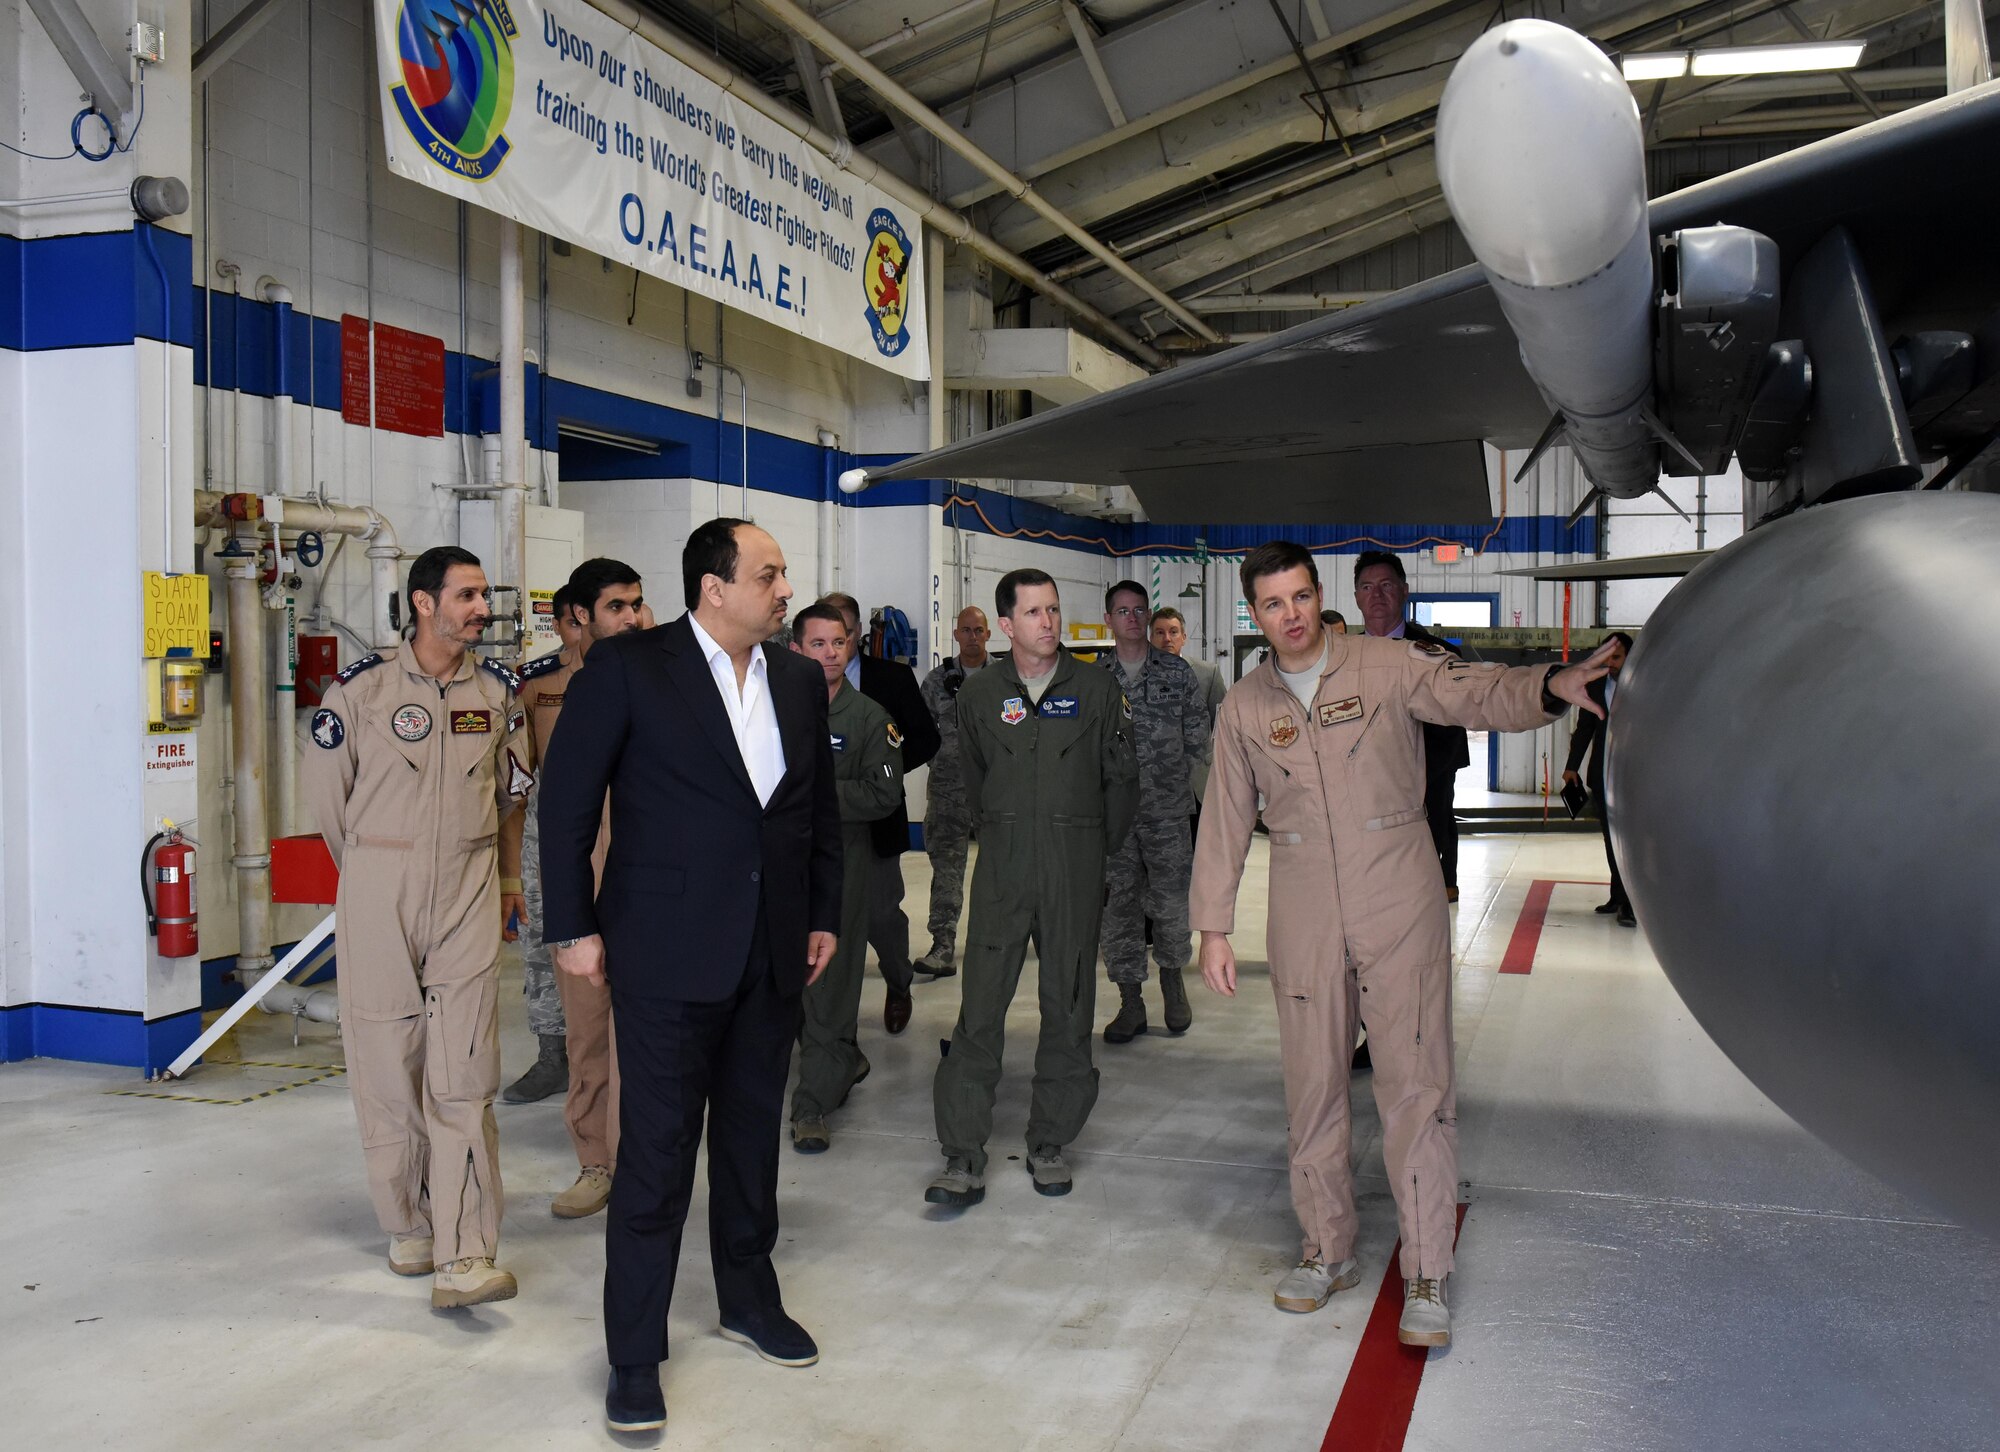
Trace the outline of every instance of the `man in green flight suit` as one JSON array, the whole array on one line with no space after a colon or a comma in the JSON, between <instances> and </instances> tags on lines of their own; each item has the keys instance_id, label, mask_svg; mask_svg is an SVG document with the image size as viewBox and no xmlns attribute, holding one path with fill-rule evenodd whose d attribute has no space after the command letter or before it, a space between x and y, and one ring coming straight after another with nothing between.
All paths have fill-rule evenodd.
<instances>
[{"instance_id":1,"label":"man in green flight suit","mask_svg":"<svg viewBox=\"0 0 2000 1452\"><path fill-rule=\"evenodd\" d=\"M996 591L997 614L1014 650L967 680L958 697L962 768L969 811L980 845L971 891L960 1017L934 1083L935 1121L947 1164L925 1193L927 1202L965 1208L984 1199L984 1174L1007 1015L1031 938L1039 960L1040 1031L1027 1132L1028 1166L1039 1194L1067 1194L1072 1175L1061 1151L1081 1132L1097 1095L1098 1075L1091 1058L1096 963L1107 857L1123 843L1138 809L1139 786L1129 706L1112 673L1079 664L1060 646L1061 608L1055 580L1041 571L1021 568L1002 577Z\"/></svg>"},{"instance_id":2,"label":"man in green flight suit","mask_svg":"<svg viewBox=\"0 0 2000 1452\"><path fill-rule=\"evenodd\" d=\"M903 801L901 734L885 709L847 683L845 671L848 629L844 615L831 604L814 604L794 618L792 648L822 666L829 694L828 720L843 836L843 883L837 948L825 974L805 989L800 1034L799 1077L792 1102L792 1146L800 1153L821 1153L831 1146L826 1116L843 1105L852 1087L866 1077L871 1067L857 1044L858 1010L865 973L870 874L876 860L869 826Z\"/></svg>"}]
</instances>

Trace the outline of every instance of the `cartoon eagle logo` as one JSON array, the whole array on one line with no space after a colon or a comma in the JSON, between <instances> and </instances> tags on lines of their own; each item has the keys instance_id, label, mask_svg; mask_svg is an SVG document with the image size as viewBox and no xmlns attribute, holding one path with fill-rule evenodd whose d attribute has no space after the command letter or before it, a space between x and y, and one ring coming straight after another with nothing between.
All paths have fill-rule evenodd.
<instances>
[{"instance_id":1,"label":"cartoon eagle logo","mask_svg":"<svg viewBox=\"0 0 2000 1452\"><path fill-rule=\"evenodd\" d=\"M869 245L862 271L863 293L867 303L867 316L877 348L886 357L897 357L909 343L907 287L912 253L911 239L894 214L884 207L871 212L867 225Z\"/></svg>"}]
</instances>

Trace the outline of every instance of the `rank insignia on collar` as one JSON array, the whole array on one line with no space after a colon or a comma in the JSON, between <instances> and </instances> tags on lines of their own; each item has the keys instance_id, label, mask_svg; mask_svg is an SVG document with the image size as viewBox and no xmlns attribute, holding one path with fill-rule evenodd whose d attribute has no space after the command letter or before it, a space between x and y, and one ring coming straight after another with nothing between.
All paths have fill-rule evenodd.
<instances>
[{"instance_id":1,"label":"rank insignia on collar","mask_svg":"<svg viewBox=\"0 0 2000 1452\"><path fill-rule=\"evenodd\" d=\"M1007 725L1017 725L1026 719L1028 714L1024 698L1019 696L1013 696L1004 700L1001 712L1001 720Z\"/></svg>"},{"instance_id":2,"label":"rank insignia on collar","mask_svg":"<svg viewBox=\"0 0 2000 1452\"><path fill-rule=\"evenodd\" d=\"M1330 703L1320 705L1317 710L1318 725L1324 727L1359 719L1363 713L1361 699L1358 695Z\"/></svg>"},{"instance_id":3,"label":"rank insignia on collar","mask_svg":"<svg viewBox=\"0 0 2000 1452\"><path fill-rule=\"evenodd\" d=\"M1287 747L1297 739L1299 731L1291 716L1287 715L1272 722L1269 739L1274 746Z\"/></svg>"}]
</instances>

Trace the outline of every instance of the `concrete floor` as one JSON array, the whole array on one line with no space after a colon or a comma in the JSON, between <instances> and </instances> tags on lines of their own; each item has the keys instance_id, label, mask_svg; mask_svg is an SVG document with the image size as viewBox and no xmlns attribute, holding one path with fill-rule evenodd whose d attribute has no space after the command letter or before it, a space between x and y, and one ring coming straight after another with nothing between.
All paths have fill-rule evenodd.
<instances>
[{"instance_id":1,"label":"concrete floor","mask_svg":"<svg viewBox=\"0 0 2000 1452\"><path fill-rule=\"evenodd\" d=\"M1470 1204L1453 1289L1457 1343L1425 1364L1405 1445L1430 1452L2000 1447L2000 1252L1856 1171L1794 1126L1727 1064L1681 1007L1638 935L1592 914L1593 888L1558 886L1531 975L1496 973L1531 880L1603 877L1596 836L1468 837L1457 920L1462 1171ZM864 998L864 1043L875 1072L836 1121L831 1154L783 1159L781 1272L788 1306L819 1338L825 1359L811 1370L779 1370L716 1337L704 1235L691 1233L675 1311L666 1447L714 1449L1314 1449L1325 1438L1395 1232L1367 1093L1356 1100L1365 1283L1309 1317L1275 1312L1268 1290L1297 1252L1288 1197L1274 1015L1260 964L1233 1003L1196 990L1194 1030L1098 1051L1104 1085L1067 1200L1039 1199L1018 1163L1034 1005L1031 969L1017 1003L986 1204L954 1219L920 1201L934 1167L928 1080L958 1005L956 979L919 986L913 1027L896 1041L881 1034L879 979ZM215 1067L167 1087L84 1065L0 1066L0 1363L5 1447L506 1449L603 1445L602 1422L601 1221L556 1222L547 1204L575 1174L556 1104L499 1108L509 1203L502 1259L522 1280L520 1300L470 1313L432 1313L425 1281L399 1281L384 1268L342 1079L309 1068ZM247 1057L272 1065L336 1065L332 1031L258 1020ZM507 1075L530 1055L518 992L504 994ZM232 1099L290 1083L301 1087L235 1105L129 1096L129 1090ZM1244 896L1261 907L1265 878L1260 840ZM1261 910L1237 940L1246 961L1260 954ZM910 903L926 901L927 868L910 857Z\"/></svg>"}]
</instances>

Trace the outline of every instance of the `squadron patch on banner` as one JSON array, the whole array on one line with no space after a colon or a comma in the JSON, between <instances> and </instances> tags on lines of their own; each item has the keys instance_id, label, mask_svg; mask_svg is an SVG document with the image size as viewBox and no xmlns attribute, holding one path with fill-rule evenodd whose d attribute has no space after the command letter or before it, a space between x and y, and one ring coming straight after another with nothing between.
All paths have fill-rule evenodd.
<instances>
[{"instance_id":1,"label":"squadron patch on banner","mask_svg":"<svg viewBox=\"0 0 2000 1452\"><path fill-rule=\"evenodd\" d=\"M515 83L515 63L511 45L518 32L505 0L488 0L475 9L449 0L404 0L397 18L397 50L401 82L389 87L402 123L435 164L456 176L480 183L496 174L511 145L501 131L509 119Z\"/></svg>"},{"instance_id":2,"label":"squadron patch on banner","mask_svg":"<svg viewBox=\"0 0 2000 1452\"><path fill-rule=\"evenodd\" d=\"M1290 714L1272 721L1269 739L1274 746L1287 747L1297 739L1299 730Z\"/></svg>"},{"instance_id":3,"label":"squadron patch on banner","mask_svg":"<svg viewBox=\"0 0 2000 1452\"><path fill-rule=\"evenodd\" d=\"M876 208L867 221L868 251L862 270L862 286L868 306L867 316L876 346L885 357L895 358L906 348L912 335L906 325L908 309L908 274L912 249L911 239L894 214L886 208Z\"/></svg>"}]
</instances>

